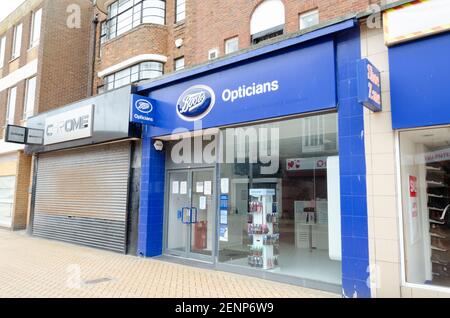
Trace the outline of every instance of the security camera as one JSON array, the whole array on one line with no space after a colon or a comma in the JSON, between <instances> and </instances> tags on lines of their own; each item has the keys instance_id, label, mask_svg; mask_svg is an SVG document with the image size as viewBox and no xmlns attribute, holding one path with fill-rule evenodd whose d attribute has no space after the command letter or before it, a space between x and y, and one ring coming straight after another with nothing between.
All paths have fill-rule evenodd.
<instances>
[{"instance_id":1,"label":"security camera","mask_svg":"<svg viewBox=\"0 0 450 318\"><path fill-rule=\"evenodd\" d=\"M162 151L164 149L164 145L162 141L158 140L154 142L154 147L156 151Z\"/></svg>"}]
</instances>

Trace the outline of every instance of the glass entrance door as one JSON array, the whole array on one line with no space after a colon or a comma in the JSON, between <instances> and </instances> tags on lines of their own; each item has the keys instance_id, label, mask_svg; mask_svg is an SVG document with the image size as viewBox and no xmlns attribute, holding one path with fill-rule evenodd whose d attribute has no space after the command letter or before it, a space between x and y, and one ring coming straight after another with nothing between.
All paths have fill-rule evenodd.
<instances>
[{"instance_id":1,"label":"glass entrance door","mask_svg":"<svg viewBox=\"0 0 450 318\"><path fill-rule=\"evenodd\" d=\"M170 191L167 196L166 211L167 233L166 253L188 258L202 259L212 261L213 249L215 242L215 182L214 169L197 169L193 170L172 171L168 173L168 178Z\"/></svg>"}]
</instances>

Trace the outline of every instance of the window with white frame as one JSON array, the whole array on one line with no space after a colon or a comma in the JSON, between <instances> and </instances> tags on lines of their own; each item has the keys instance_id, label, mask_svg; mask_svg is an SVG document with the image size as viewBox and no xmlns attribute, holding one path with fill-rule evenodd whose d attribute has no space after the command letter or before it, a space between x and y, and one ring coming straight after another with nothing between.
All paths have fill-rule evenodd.
<instances>
[{"instance_id":1,"label":"window with white frame","mask_svg":"<svg viewBox=\"0 0 450 318\"><path fill-rule=\"evenodd\" d=\"M12 59L18 58L20 56L22 39L22 32L23 26L24 25L20 24L14 27L13 46L12 55Z\"/></svg>"},{"instance_id":2,"label":"window with white frame","mask_svg":"<svg viewBox=\"0 0 450 318\"><path fill-rule=\"evenodd\" d=\"M265 0L257 7L253 14L251 18L250 27L252 42L254 45L260 42L283 34L284 33L285 19L285 6L281 0Z\"/></svg>"},{"instance_id":3,"label":"window with white frame","mask_svg":"<svg viewBox=\"0 0 450 318\"><path fill-rule=\"evenodd\" d=\"M107 91L127 85L131 83L137 82L143 80L149 79L153 79L159 77L163 75L164 64L160 62L151 61L147 62L143 62L104 77L104 81L105 87L103 91Z\"/></svg>"},{"instance_id":4,"label":"window with white frame","mask_svg":"<svg viewBox=\"0 0 450 318\"><path fill-rule=\"evenodd\" d=\"M299 17L299 24L300 30L303 30L313 26L319 24L319 11L317 10L313 10L300 14Z\"/></svg>"},{"instance_id":5,"label":"window with white frame","mask_svg":"<svg viewBox=\"0 0 450 318\"><path fill-rule=\"evenodd\" d=\"M176 0L175 3L175 23L178 23L184 20L185 20L186 14L186 1L184 0Z\"/></svg>"},{"instance_id":6,"label":"window with white frame","mask_svg":"<svg viewBox=\"0 0 450 318\"><path fill-rule=\"evenodd\" d=\"M225 41L225 54L230 54L235 52L239 50L239 38L237 37L233 37L235 38L231 38Z\"/></svg>"},{"instance_id":7,"label":"window with white frame","mask_svg":"<svg viewBox=\"0 0 450 318\"><path fill-rule=\"evenodd\" d=\"M17 93L17 87L13 87L9 89L8 96L8 101L6 115L6 121L5 125L10 124L14 124L15 112Z\"/></svg>"},{"instance_id":8,"label":"window with white frame","mask_svg":"<svg viewBox=\"0 0 450 318\"><path fill-rule=\"evenodd\" d=\"M26 95L24 109L24 114L23 118L26 120L34 115L35 98L36 86L36 77L31 77L33 78L28 79L26 83Z\"/></svg>"},{"instance_id":9,"label":"window with white frame","mask_svg":"<svg viewBox=\"0 0 450 318\"><path fill-rule=\"evenodd\" d=\"M313 152L324 151L325 147L324 141L325 131L324 116L316 116L304 118L303 123L303 127L302 150L304 153Z\"/></svg>"},{"instance_id":10,"label":"window with white frame","mask_svg":"<svg viewBox=\"0 0 450 318\"><path fill-rule=\"evenodd\" d=\"M40 9L33 13L32 22L31 34L30 41L30 47L32 48L38 45L40 40L41 28L42 13L42 9Z\"/></svg>"},{"instance_id":11,"label":"window with white frame","mask_svg":"<svg viewBox=\"0 0 450 318\"><path fill-rule=\"evenodd\" d=\"M180 58L175 59L174 67L175 71L177 71L181 70L185 68L185 59L184 57L180 57Z\"/></svg>"},{"instance_id":12,"label":"window with white frame","mask_svg":"<svg viewBox=\"0 0 450 318\"><path fill-rule=\"evenodd\" d=\"M0 68L3 68L4 64L5 54L6 42L6 38L4 35L0 40Z\"/></svg>"},{"instance_id":13,"label":"window with white frame","mask_svg":"<svg viewBox=\"0 0 450 318\"><path fill-rule=\"evenodd\" d=\"M108 6L108 19L102 27L101 43L114 38L134 28L143 23L150 23L164 25L165 23L166 0L119 0Z\"/></svg>"}]
</instances>

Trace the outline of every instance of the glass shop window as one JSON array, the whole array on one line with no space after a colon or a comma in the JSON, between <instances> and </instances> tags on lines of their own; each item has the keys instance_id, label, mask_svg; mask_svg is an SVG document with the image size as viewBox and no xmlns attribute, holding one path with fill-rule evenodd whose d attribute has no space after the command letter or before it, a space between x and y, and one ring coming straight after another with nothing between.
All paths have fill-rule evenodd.
<instances>
[{"instance_id":1,"label":"glass shop window","mask_svg":"<svg viewBox=\"0 0 450 318\"><path fill-rule=\"evenodd\" d=\"M339 162L337 136L337 114L328 114L236 128L228 128L221 132L223 149L220 172L219 262L232 266L238 266L341 285L341 251L339 174ZM305 148L305 139L313 148Z\"/></svg>"},{"instance_id":2,"label":"glass shop window","mask_svg":"<svg viewBox=\"0 0 450 318\"><path fill-rule=\"evenodd\" d=\"M437 128L404 132L400 132L401 171L404 241L406 272L406 280L411 283L450 287L450 173L450 128Z\"/></svg>"}]
</instances>

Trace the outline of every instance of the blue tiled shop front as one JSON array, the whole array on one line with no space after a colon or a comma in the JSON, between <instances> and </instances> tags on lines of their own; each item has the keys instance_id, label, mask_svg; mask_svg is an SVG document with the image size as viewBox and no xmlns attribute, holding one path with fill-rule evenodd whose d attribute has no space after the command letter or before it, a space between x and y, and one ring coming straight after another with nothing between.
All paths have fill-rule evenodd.
<instances>
[{"instance_id":1,"label":"blue tiled shop front","mask_svg":"<svg viewBox=\"0 0 450 318\"><path fill-rule=\"evenodd\" d=\"M357 62L361 57L359 27L355 20L349 20L287 38L202 66L171 75L135 88L135 93L149 98L154 108L154 124L143 128L142 167L138 254L144 257L153 257L162 255L164 251L164 229L166 158L164 151L157 151L154 146L155 137L171 135L177 127L193 132L196 119L202 118L202 129L252 123L264 120L289 117L318 112L337 112L340 171L340 186L342 253L342 292L345 297L370 297L369 274L368 232L363 107L358 101L357 86ZM194 94L205 89L206 85L207 91L203 97L207 99L203 112L186 113L179 106L181 97L191 90Z\"/></svg>"}]
</instances>

